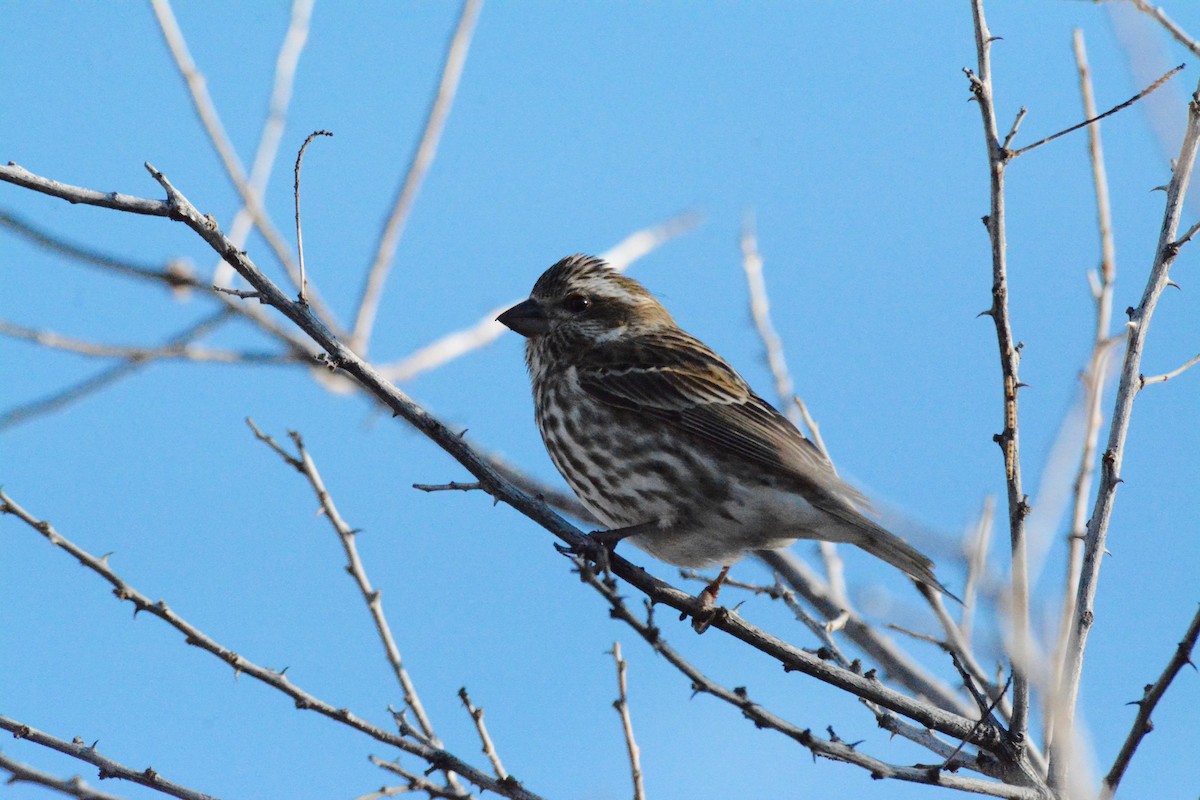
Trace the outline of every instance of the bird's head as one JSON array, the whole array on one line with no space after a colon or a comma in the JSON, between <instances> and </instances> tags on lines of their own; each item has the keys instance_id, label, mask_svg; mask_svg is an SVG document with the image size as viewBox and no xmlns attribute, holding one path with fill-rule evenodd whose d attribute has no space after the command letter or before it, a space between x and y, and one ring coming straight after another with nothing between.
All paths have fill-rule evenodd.
<instances>
[{"instance_id":1,"label":"bird's head","mask_svg":"<svg viewBox=\"0 0 1200 800\"><path fill-rule=\"evenodd\" d=\"M568 339L582 343L598 344L618 336L639 334L675 324L669 313L639 282L615 271L599 258L583 255L574 255L558 261L538 279L528 299L506 311L497 318L500 322L533 342L542 337Z\"/></svg>"}]
</instances>

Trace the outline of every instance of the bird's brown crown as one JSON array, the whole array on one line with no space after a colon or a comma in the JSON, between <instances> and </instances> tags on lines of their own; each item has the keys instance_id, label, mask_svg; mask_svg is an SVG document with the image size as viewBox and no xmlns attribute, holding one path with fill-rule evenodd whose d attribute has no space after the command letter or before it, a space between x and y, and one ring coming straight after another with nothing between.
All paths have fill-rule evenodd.
<instances>
[{"instance_id":1,"label":"bird's brown crown","mask_svg":"<svg viewBox=\"0 0 1200 800\"><path fill-rule=\"evenodd\" d=\"M673 318L655 297L637 281L615 271L599 257L577 254L560 260L545 272L536 282L531 295L554 323L553 328L563 328L596 335L624 327L631 333L675 325Z\"/></svg>"}]
</instances>

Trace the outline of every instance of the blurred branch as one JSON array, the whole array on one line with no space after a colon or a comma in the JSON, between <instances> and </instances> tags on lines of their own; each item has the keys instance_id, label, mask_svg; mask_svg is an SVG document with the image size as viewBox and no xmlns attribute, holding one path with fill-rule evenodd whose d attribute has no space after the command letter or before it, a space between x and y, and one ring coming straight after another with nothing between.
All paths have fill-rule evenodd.
<instances>
[{"instance_id":1,"label":"blurred branch","mask_svg":"<svg viewBox=\"0 0 1200 800\"><path fill-rule=\"evenodd\" d=\"M490 310L471 326L446 334L402 359L379 367L381 375L394 382L404 382L424 372L429 371L493 342L507 329L495 320L498 315L519 301L515 300ZM622 271L635 261L667 242L693 229L698 223L699 217L692 213L685 213L661 223L635 232L599 256L618 271Z\"/></svg>"},{"instance_id":2,"label":"blurred branch","mask_svg":"<svg viewBox=\"0 0 1200 800\"><path fill-rule=\"evenodd\" d=\"M1027 661L1029 637L1029 598L1026 529L1029 506L1022 488L1019 447L1017 394L1023 386L1019 379L1020 346L1014 340L1008 306L1008 290L1004 180L1006 166L1012 155L1007 148L1024 114L1022 109L1003 144L1000 140L994 103L990 49L994 39L986 23L982 0L971 0L979 74L965 68L973 97L980 109L989 166L990 188L990 210L985 222L990 239L992 268L992 299L990 307L983 313L991 317L995 327L1002 373L1004 428L995 438L1004 453L1012 562L1011 593L1013 714L1008 738L1019 754L1026 744L1030 698Z\"/></svg>"},{"instance_id":3,"label":"blurred branch","mask_svg":"<svg viewBox=\"0 0 1200 800\"><path fill-rule=\"evenodd\" d=\"M153 359L131 358L64 389L30 402L13 407L0 414L0 431L55 411L80 400L135 372L150 363ZM185 328L167 339L164 344L164 348L184 346L215 328L228 318L229 311L222 309Z\"/></svg>"},{"instance_id":4,"label":"blurred branch","mask_svg":"<svg viewBox=\"0 0 1200 800\"><path fill-rule=\"evenodd\" d=\"M25 327L0 320L0 335L34 343L48 348L91 357L124 359L128 361L177 360L264 365L296 363L307 360L293 353L281 353L238 351L197 347L186 341L155 346L128 346L89 341L66 336L50 331ZM223 319L228 315L223 311L218 313Z\"/></svg>"},{"instance_id":5,"label":"blurred branch","mask_svg":"<svg viewBox=\"0 0 1200 800\"><path fill-rule=\"evenodd\" d=\"M145 612L161 619L186 637L186 642L219 658L240 674L245 674L291 697L299 710L313 711L426 761L434 768L451 770L484 789L515 800L538 800L537 796L527 791L516 780L497 781L448 752L404 731L399 735L370 723L346 709L336 707L302 689L280 672L260 666L219 643L172 611L163 600L155 602L126 582L109 567L106 557L98 558L63 536L48 522L35 518L0 489L0 515L13 515L110 584L117 599L130 601L138 613ZM4 723L12 722L0 716L0 727L13 730ZM201 798L206 796L180 794L175 796ZM75 752L62 750L80 758Z\"/></svg>"},{"instance_id":6,"label":"blurred branch","mask_svg":"<svg viewBox=\"0 0 1200 800\"><path fill-rule=\"evenodd\" d=\"M1186 130L1167 190L1165 211L1154 258L1142 297L1137 306L1128 309L1128 336L1107 445L1102 460L1099 486L1087 528L1080 582L1076 597L1076 611L1063 671L1062 701L1064 705L1060 730L1071 731L1087 641L1094 618L1094 604L1100 568L1115 499L1135 397L1141 387L1139 368L1151 320L1161 294L1169 282L1169 270L1179 252L1179 244L1175 239L1200 140L1200 90L1199 86L1189 104ZM1051 780L1054 787L1066 786L1072 743L1058 740L1051 752Z\"/></svg>"},{"instance_id":7,"label":"blurred branch","mask_svg":"<svg viewBox=\"0 0 1200 800\"><path fill-rule=\"evenodd\" d=\"M300 277L288 245L272 221L262 202L261 192L250 184L243 165L230 140L207 88L207 83L191 56L185 39L172 10L169 0L151 0L151 4L165 42L186 85L195 111L219 156L227 175L257 227L296 288L301 286ZM333 329L339 330L338 321L314 287L308 294L308 301L322 320Z\"/></svg>"},{"instance_id":8,"label":"blurred branch","mask_svg":"<svg viewBox=\"0 0 1200 800\"><path fill-rule=\"evenodd\" d=\"M1169 32L1172 37L1195 55L1200 56L1200 44L1169 18L1162 9L1154 6L1144 0L1129 0L1137 10L1153 18L1165 29Z\"/></svg>"},{"instance_id":9,"label":"blurred branch","mask_svg":"<svg viewBox=\"0 0 1200 800\"><path fill-rule=\"evenodd\" d=\"M27 783L38 785L81 800L122 800L122 798L91 788L78 775L68 779L60 778L8 757L0 751L0 770L7 771L10 775L6 784Z\"/></svg>"},{"instance_id":10,"label":"blurred branch","mask_svg":"<svg viewBox=\"0 0 1200 800\"><path fill-rule=\"evenodd\" d=\"M161 267L119 258L71 243L37 227L10 213L0 210L0 224L29 241L46 249L72 259L123 275L149 280L163 284L174 293L178 294L189 289L212 290L209 285L197 279L186 261L182 259L171 260Z\"/></svg>"},{"instance_id":11,"label":"blurred branch","mask_svg":"<svg viewBox=\"0 0 1200 800\"><path fill-rule=\"evenodd\" d=\"M261 307L233 302L213 286L196 278L188 263L182 259L175 259L160 267L142 264L79 246L40 229L13 215L0 211L0 223L20 236L47 249L83 263L93 265L117 274L141 279L160 284L176 295L191 290L197 290L216 300L231 314L249 321L297 353L312 353L313 349L311 342L283 328L267 317ZM30 174L15 165L0 168L0 179L22 186L21 174ZM57 184L76 193L89 191Z\"/></svg>"},{"instance_id":12,"label":"blurred branch","mask_svg":"<svg viewBox=\"0 0 1200 800\"><path fill-rule=\"evenodd\" d=\"M779 404L791 421L799 427L798 414L807 423L814 442L833 470L837 473L817 427L803 402L794 391L794 385L783 351L782 342L771 320L769 298L763 273L763 260L758 248L754 217L748 213L744 219L741 238L742 264L750 299L751 314L764 349L767 362L775 381ZM843 563L833 542L818 541L818 547L824 563L831 590L843 608L849 608L850 604L845 584Z\"/></svg>"},{"instance_id":13,"label":"blurred branch","mask_svg":"<svg viewBox=\"0 0 1200 800\"><path fill-rule=\"evenodd\" d=\"M0 729L8 731L17 739L23 739L70 756L98 767L100 779L117 778L129 781L184 800L217 800L211 796L167 780L150 767L140 770L134 769L99 754L94 745L89 746L77 737L71 743L58 738L4 715L0 715ZM0 490L0 502L8 503L7 497Z\"/></svg>"},{"instance_id":14,"label":"blurred branch","mask_svg":"<svg viewBox=\"0 0 1200 800\"><path fill-rule=\"evenodd\" d=\"M284 129L299 60L307 40L314 0L293 0L289 25L276 57L274 80L266 117L260 135L249 179L250 188L258 198L264 198L268 182L273 169ZM244 246L256 219L244 202L230 226L229 239ZM223 260L219 259L213 270L213 282L220 286L228 286L234 272Z\"/></svg>"},{"instance_id":15,"label":"blurred branch","mask_svg":"<svg viewBox=\"0 0 1200 800\"><path fill-rule=\"evenodd\" d=\"M431 104L422 134L377 245L376 254L367 274L350 335L349 347L366 356L384 286L394 258L396 247L424 178L434 159L445 123L452 106L470 46L482 0L464 0L457 25L446 52L436 94Z\"/></svg>"},{"instance_id":16,"label":"blurred branch","mask_svg":"<svg viewBox=\"0 0 1200 800\"><path fill-rule=\"evenodd\" d=\"M620 717L630 765L634 800L646 800L640 759L640 750L636 742L628 706L627 687L627 663L622 657L619 641L614 641L612 652L617 672L618 686L618 698L613 704Z\"/></svg>"},{"instance_id":17,"label":"blurred branch","mask_svg":"<svg viewBox=\"0 0 1200 800\"><path fill-rule=\"evenodd\" d=\"M1179 643L1175 653L1156 682L1146 686L1142 698L1134 703L1139 708L1132 728L1104 782L1101 793L1102 800L1107 800L1113 796L1133 755L1144 736L1152 730L1151 714L1169 686L1184 665L1189 664L1196 668L1190 656L1200 634L1200 609L1194 616L1183 638Z\"/></svg>"},{"instance_id":18,"label":"blurred branch","mask_svg":"<svg viewBox=\"0 0 1200 800\"><path fill-rule=\"evenodd\" d=\"M987 573L987 561L994 524L995 508L995 498L989 494L984 500L976 525L965 547L967 558L967 573L963 593L963 605L960 626L963 637L969 644L971 640L973 619L977 604L978 587Z\"/></svg>"},{"instance_id":19,"label":"blurred branch","mask_svg":"<svg viewBox=\"0 0 1200 800\"><path fill-rule=\"evenodd\" d=\"M1060 718L1064 662L1070 637L1082 562L1083 544L1100 428L1102 421L1102 400L1114 342L1110 335L1112 303L1116 264L1110 198L1099 123L1088 128L1088 150L1097 205L1097 221L1101 258L1098 271L1088 273L1095 310L1092 348L1082 376L1084 419L1084 430L1080 455L1073 486L1071 527L1067 538L1068 556L1059 624L1053 656L1051 680L1054 691L1048 692L1044 705L1045 745L1049 748L1058 736L1057 723ZM1073 43L1085 116L1095 115L1094 93L1082 30L1075 29Z\"/></svg>"}]
</instances>

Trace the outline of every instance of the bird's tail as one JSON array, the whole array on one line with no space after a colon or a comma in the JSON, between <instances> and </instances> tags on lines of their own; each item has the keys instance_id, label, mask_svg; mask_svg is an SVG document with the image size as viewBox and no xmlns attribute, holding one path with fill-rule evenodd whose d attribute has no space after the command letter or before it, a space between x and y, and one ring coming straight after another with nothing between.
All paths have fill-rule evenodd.
<instances>
[{"instance_id":1,"label":"bird's tail","mask_svg":"<svg viewBox=\"0 0 1200 800\"><path fill-rule=\"evenodd\" d=\"M916 581L937 590L961 604L961 600L946 589L936 578L933 571L933 562L927 557L898 536L867 520L868 525L859 525L849 541L868 553L896 567Z\"/></svg>"}]
</instances>

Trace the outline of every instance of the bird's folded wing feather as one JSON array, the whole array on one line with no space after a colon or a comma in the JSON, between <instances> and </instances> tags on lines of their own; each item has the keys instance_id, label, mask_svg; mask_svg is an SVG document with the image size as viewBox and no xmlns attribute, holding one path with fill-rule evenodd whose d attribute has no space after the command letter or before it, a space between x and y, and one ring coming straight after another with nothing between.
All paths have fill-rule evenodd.
<instances>
[{"instance_id":1,"label":"bird's folded wing feather","mask_svg":"<svg viewBox=\"0 0 1200 800\"><path fill-rule=\"evenodd\" d=\"M601 402L654 417L706 441L725 452L733 453L766 468L789 474L805 486L841 495L856 505L867 506L866 497L837 477L827 459L782 414L756 395L728 364L696 339L680 332L667 337L644 337L617 352L609 351L602 362L577 364L580 387Z\"/></svg>"}]
</instances>

